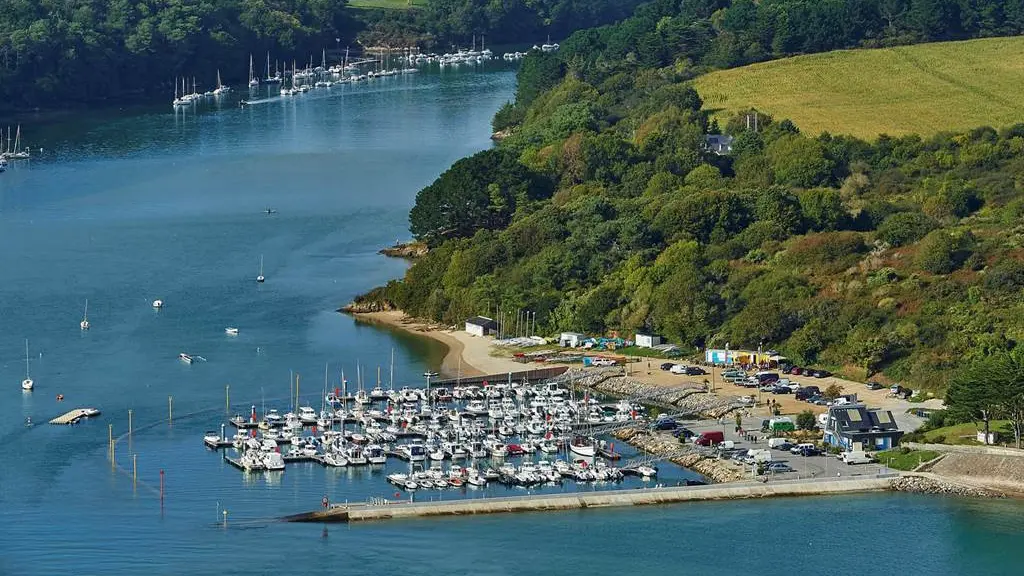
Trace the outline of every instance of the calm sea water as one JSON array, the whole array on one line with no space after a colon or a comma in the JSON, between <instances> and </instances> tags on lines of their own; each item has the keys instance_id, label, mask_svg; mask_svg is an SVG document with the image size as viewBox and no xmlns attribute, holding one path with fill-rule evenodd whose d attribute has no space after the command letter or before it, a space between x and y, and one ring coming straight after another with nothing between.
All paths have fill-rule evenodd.
<instances>
[{"instance_id":1,"label":"calm sea water","mask_svg":"<svg viewBox=\"0 0 1024 576\"><path fill-rule=\"evenodd\" d=\"M392 495L381 470L327 470L311 465L293 465L283 474L244 476L200 445L201 434L224 420L225 386L230 386L231 411L245 411L250 404L287 408L290 372L299 373L303 401L317 407L326 362L333 387L343 368L352 382L359 363L372 383L379 365L386 382L392 349L397 383L417 383L423 370L436 366L444 350L427 341L359 325L333 311L361 291L402 274L404 263L377 256L376 249L406 235L407 215L416 191L461 157L488 146L489 118L514 90L514 74L499 70L400 77L293 98L262 100L243 110L229 102L174 114L169 108L93 114L24 128L31 144L46 150L40 158L0 175L0 439L7 450L0 471L0 574L192 574L281 572L543 574L685 571L700 574L845 574L866 568L911 574L1017 574L1009 552L1024 545L1024 507L1014 502L979 502L890 495L684 505L672 507L418 521L327 527L275 523L280 515L316 508L325 493L335 501ZM69 429L41 423L76 405L102 408L102 418ZM109 423L118 437L127 430L130 409L135 433L119 440L114 465L105 457ZM34 393L23 394L24 339L29 338ZM502 487L484 492L422 493L421 498L451 498L510 493ZM683 481L693 474L668 466L661 481ZM180 351L208 359L189 366L176 360ZM77 328L87 299L92 330ZM166 500L159 501L159 470L166 472ZM268 282L254 283L261 254ZM168 424L168 396L173 397L174 421ZM149 304L158 297L167 304L158 312ZM227 325L240 328L237 338L224 334ZM139 482L132 482L133 454Z\"/></svg>"}]
</instances>

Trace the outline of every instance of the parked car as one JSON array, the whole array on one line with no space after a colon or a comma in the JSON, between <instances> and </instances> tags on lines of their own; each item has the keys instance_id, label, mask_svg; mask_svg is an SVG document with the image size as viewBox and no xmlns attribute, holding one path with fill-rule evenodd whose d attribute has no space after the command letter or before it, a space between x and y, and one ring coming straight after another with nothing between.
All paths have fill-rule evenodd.
<instances>
[{"instance_id":1,"label":"parked car","mask_svg":"<svg viewBox=\"0 0 1024 576\"><path fill-rule=\"evenodd\" d=\"M760 391L765 392L771 392L775 389L775 385L773 384L766 384L759 387Z\"/></svg>"},{"instance_id":2,"label":"parked car","mask_svg":"<svg viewBox=\"0 0 1024 576\"><path fill-rule=\"evenodd\" d=\"M800 454L805 457L812 456L816 456L822 453L822 451L816 447L813 446L809 447L805 447L800 450Z\"/></svg>"},{"instance_id":3,"label":"parked car","mask_svg":"<svg viewBox=\"0 0 1024 576\"><path fill-rule=\"evenodd\" d=\"M819 396L821 392L818 386L812 386L804 386L797 390L796 394L796 398L799 400L810 401L810 399L816 396Z\"/></svg>"},{"instance_id":4,"label":"parked car","mask_svg":"<svg viewBox=\"0 0 1024 576\"><path fill-rule=\"evenodd\" d=\"M803 370L801 367L797 366L793 366L788 372L789 374L794 375L801 375Z\"/></svg>"},{"instance_id":5,"label":"parked car","mask_svg":"<svg viewBox=\"0 0 1024 576\"><path fill-rule=\"evenodd\" d=\"M720 431L707 431L702 433L695 439L694 444L702 446L712 446L724 441L724 433Z\"/></svg>"},{"instance_id":6,"label":"parked car","mask_svg":"<svg viewBox=\"0 0 1024 576\"><path fill-rule=\"evenodd\" d=\"M782 462L772 462L767 465L766 470L767 472L776 473L784 473L791 472L794 470L789 466Z\"/></svg>"},{"instance_id":7,"label":"parked car","mask_svg":"<svg viewBox=\"0 0 1024 576\"><path fill-rule=\"evenodd\" d=\"M804 450L811 449L816 449L813 443L800 443L790 448L790 453L796 455L800 455Z\"/></svg>"},{"instance_id":8,"label":"parked car","mask_svg":"<svg viewBox=\"0 0 1024 576\"><path fill-rule=\"evenodd\" d=\"M674 420L670 418L658 418L652 426L656 430L674 430L679 427L678 423Z\"/></svg>"},{"instance_id":9,"label":"parked car","mask_svg":"<svg viewBox=\"0 0 1024 576\"><path fill-rule=\"evenodd\" d=\"M826 378L832 376L831 372L827 370L817 370L812 373L814 378Z\"/></svg>"},{"instance_id":10,"label":"parked car","mask_svg":"<svg viewBox=\"0 0 1024 576\"><path fill-rule=\"evenodd\" d=\"M861 451L842 452L839 456L842 461L849 465L871 463L874 459L865 452Z\"/></svg>"},{"instance_id":11,"label":"parked car","mask_svg":"<svg viewBox=\"0 0 1024 576\"><path fill-rule=\"evenodd\" d=\"M782 394L789 394L793 391L787 386L774 385L770 393L777 395Z\"/></svg>"},{"instance_id":12,"label":"parked car","mask_svg":"<svg viewBox=\"0 0 1024 576\"><path fill-rule=\"evenodd\" d=\"M870 381L866 383L866 387L870 390L878 390L884 388L881 384L876 381Z\"/></svg>"},{"instance_id":13,"label":"parked car","mask_svg":"<svg viewBox=\"0 0 1024 576\"><path fill-rule=\"evenodd\" d=\"M597 358L593 358L590 362L592 366L612 366L616 365L616 361L612 359L599 357Z\"/></svg>"},{"instance_id":14,"label":"parked car","mask_svg":"<svg viewBox=\"0 0 1024 576\"><path fill-rule=\"evenodd\" d=\"M668 370L673 374L682 375L686 375L687 366L682 364L675 364Z\"/></svg>"},{"instance_id":15,"label":"parked car","mask_svg":"<svg viewBox=\"0 0 1024 576\"><path fill-rule=\"evenodd\" d=\"M686 375L692 376L701 375L705 375L708 373L703 369L696 366L687 366L686 369Z\"/></svg>"},{"instance_id":16,"label":"parked car","mask_svg":"<svg viewBox=\"0 0 1024 576\"><path fill-rule=\"evenodd\" d=\"M695 436L695 433L691 430L682 426L678 426L672 433L673 437L684 439L682 440L687 440Z\"/></svg>"},{"instance_id":17,"label":"parked car","mask_svg":"<svg viewBox=\"0 0 1024 576\"><path fill-rule=\"evenodd\" d=\"M660 369L664 371L670 371L672 367L676 365L676 364L671 362L667 362L660 365Z\"/></svg>"},{"instance_id":18,"label":"parked car","mask_svg":"<svg viewBox=\"0 0 1024 576\"><path fill-rule=\"evenodd\" d=\"M733 369L728 369L721 372L721 376L724 378L728 378L739 375L745 375L741 370Z\"/></svg>"},{"instance_id":19,"label":"parked car","mask_svg":"<svg viewBox=\"0 0 1024 576\"><path fill-rule=\"evenodd\" d=\"M831 403L827 399L821 396L816 396L811 403L815 405L823 406L827 406Z\"/></svg>"}]
</instances>

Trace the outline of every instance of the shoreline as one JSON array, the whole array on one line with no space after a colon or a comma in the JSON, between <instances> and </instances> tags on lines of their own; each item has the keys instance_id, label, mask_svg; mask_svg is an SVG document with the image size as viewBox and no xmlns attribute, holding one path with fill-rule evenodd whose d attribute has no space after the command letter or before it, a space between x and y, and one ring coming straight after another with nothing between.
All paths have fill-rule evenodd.
<instances>
[{"instance_id":1,"label":"shoreline","mask_svg":"<svg viewBox=\"0 0 1024 576\"><path fill-rule=\"evenodd\" d=\"M443 375L453 377L460 375L466 377L525 370L524 365L509 358L496 357L490 354L491 346L490 339L476 337L461 331L413 318L399 310L364 312L348 311L343 309L339 311L352 317L357 321L372 324L378 324L430 339L445 345L447 349L438 371Z\"/></svg>"}]
</instances>

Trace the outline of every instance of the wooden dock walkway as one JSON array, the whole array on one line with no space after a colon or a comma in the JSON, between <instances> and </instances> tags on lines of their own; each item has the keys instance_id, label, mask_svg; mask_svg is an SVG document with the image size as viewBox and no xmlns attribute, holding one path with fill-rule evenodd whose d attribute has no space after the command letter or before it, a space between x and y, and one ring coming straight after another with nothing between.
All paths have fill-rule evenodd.
<instances>
[{"instance_id":1,"label":"wooden dock walkway","mask_svg":"<svg viewBox=\"0 0 1024 576\"><path fill-rule=\"evenodd\" d=\"M60 425L68 425L75 424L81 420L87 418L98 416L101 412L94 408L77 408L66 413L54 418L49 421L49 424Z\"/></svg>"}]
</instances>

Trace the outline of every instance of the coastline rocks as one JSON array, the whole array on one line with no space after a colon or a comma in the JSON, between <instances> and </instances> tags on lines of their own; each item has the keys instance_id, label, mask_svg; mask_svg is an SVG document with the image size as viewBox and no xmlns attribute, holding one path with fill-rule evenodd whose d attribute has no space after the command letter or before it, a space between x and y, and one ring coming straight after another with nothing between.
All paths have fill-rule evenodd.
<instances>
[{"instance_id":1,"label":"coastline rocks","mask_svg":"<svg viewBox=\"0 0 1024 576\"><path fill-rule=\"evenodd\" d=\"M364 300L360 301L354 301L346 305L337 311L352 314L362 314L378 312L392 311L396 309L391 302L384 300Z\"/></svg>"},{"instance_id":2,"label":"coastline rocks","mask_svg":"<svg viewBox=\"0 0 1024 576\"><path fill-rule=\"evenodd\" d=\"M492 132L491 139L496 142L500 142L512 134L511 129L500 130L493 133Z\"/></svg>"},{"instance_id":3,"label":"coastline rocks","mask_svg":"<svg viewBox=\"0 0 1024 576\"><path fill-rule=\"evenodd\" d=\"M416 241L399 242L392 246L381 249L378 253L391 257L410 259L414 259L422 256L428 253L429 249L425 243Z\"/></svg>"},{"instance_id":4,"label":"coastline rocks","mask_svg":"<svg viewBox=\"0 0 1024 576\"><path fill-rule=\"evenodd\" d=\"M742 470L727 461L720 460L699 450L696 446L683 444L670 434L653 432L645 430L633 429L623 429L613 432L613 436L643 450L648 453L659 455L666 455L686 451L686 453L670 458L671 462L699 473L717 483L721 483L737 481L744 477Z\"/></svg>"},{"instance_id":5,"label":"coastline rocks","mask_svg":"<svg viewBox=\"0 0 1024 576\"><path fill-rule=\"evenodd\" d=\"M627 397L642 402L659 405L671 410L709 418L717 419L735 409L743 407L737 398L720 396L709 393L705 385L691 382L669 387L648 384L626 376L621 368L613 367L600 369L586 369L574 368L569 370L561 377L566 383L594 389L600 392Z\"/></svg>"},{"instance_id":6,"label":"coastline rocks","mask_svg":"<svg viewBox=\"0 0 1024 576\"><path fill-rule=\"evenodd\" d=\"M1003 495L993 491L963 485L923 476L907 475L892 479L891 489L900 492L944 495L960 497L976 497L1001 498Z\"/></svg>"}]
</instances>

